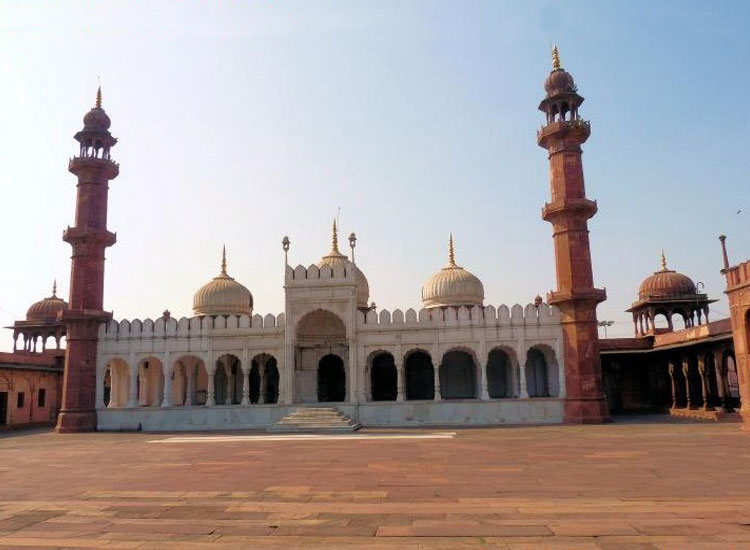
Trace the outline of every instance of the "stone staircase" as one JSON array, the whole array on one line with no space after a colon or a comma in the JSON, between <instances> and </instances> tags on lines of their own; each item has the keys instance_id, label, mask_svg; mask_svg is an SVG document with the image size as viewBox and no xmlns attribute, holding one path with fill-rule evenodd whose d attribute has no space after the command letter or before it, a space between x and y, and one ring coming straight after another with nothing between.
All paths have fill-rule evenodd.
<instances>
[{"instance_id":1,"label":"stone staircase","mask_svg":"<svg viewBox=\"0 0 750 550\"><path fill-rule=\"evenodd\" d=\"M283 418L270 427L268 431L275 432L298 433L352 433L362 426L333 407L299 407L293 412Z\"/></svg>"}]
</instances>

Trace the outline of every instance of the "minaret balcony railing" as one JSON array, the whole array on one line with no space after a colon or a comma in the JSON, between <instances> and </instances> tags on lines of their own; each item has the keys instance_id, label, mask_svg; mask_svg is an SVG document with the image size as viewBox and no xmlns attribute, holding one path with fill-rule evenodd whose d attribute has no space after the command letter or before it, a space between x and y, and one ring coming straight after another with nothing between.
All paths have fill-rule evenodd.
<instances>
[{"instance_id":1,"label":"minaret balcony railing","mask_svg":"<svg viewBox=\"0 0 750 550\"><path fill-rule=\"evenodd\" d=\"M114 179L119 173L119 164L110 159L84 156L77 156L69 159L69 171L75 174L81 171L101 171L107 179Z\"/></svg>"},{"instance_id":2,"label":"minaret balcony railing","mask_svg":"<svg viewBox=\"0 0 750 550\"><path fill-rule=\"evenodd\" d=\"M598 206L596 201L585 198L566 198L545 204L541 212L543 220L554 223L556 219L562 216L577 215L589 219L595 215L598 210Z\"/></svg>"},{"instance_id":3,"label":"minaret balcony railing","mask_svg":"<svg viewBox=\"0 0 750 550\"><path fill-rule=\"evenodd\" d=\"M585 142L591 134L591 125L589 121L578 118L573 120L559 120L543 126L537 131L537 140L539 144L544 147L543 142L547 137L556 135L557 137L571 134L576 135L580 143Z\"/></svg>"},{"instance_id":4,"label":"minaret balcony railing","mask_svg":"<svg viewBox=\"0 0 750 550\"><path fill-rule=\"evenodd\" d=\"M85 227L69 227L63 231L63 241L67 242L74 246L78 244L98 244L107 247L112 246L116 241L116 234L105 229L98 229L83 226Z\"/></svg>"}]
</instances>

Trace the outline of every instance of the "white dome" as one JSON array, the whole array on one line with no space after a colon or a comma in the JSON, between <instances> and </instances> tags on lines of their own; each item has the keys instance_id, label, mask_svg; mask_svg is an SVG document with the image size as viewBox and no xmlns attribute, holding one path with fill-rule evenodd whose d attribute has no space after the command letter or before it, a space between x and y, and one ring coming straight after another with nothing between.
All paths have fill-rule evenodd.
<instances>
[{"instance_id":1,"label":"white dome","mask_svg":"<svg viewBox=\"0 0 750 550\"><path fill-rule=\"evenodd\" d=\"M456 264L452 235L449 242L449 257L448 264L430 278L422 287L422 295L423 307L428 308L454 306L483 306L484 291L482 282L474 275Z\"/></svg>"},{"instance_id":2,"label":"white dome","mask_svg":"<svg viewBox=\"0 0 750 550\"><path fill-rule=\"evenodd\" d=\"M252 314L253 300L251 292L244 286L228 275L226 269L226 254L223 250L221 273L211 281L203 286L195 293L193 301L193 310L196 315L207 315Z\"/></svg>"}]
</instances>

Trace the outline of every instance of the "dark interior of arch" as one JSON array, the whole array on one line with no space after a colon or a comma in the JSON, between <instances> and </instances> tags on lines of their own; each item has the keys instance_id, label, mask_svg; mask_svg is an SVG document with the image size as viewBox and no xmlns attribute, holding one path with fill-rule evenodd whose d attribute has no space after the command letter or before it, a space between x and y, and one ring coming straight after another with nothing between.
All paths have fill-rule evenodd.
<instances>
[{"instance_id":1,"label":"dark interior of arch","mask_svg":"<svg viewBox=\"0 0 750 550\"><path fill-rule=\"evenodd\" d=\"M416 400L434 399L434 370L430 356L424 352L418 351L407 356L405 363L406 387L406 398Z\"/></svg>"},{"instance_id":2,"label":"dark interior of arch","mask_svg":"<svg viewBox=\"0 0 750 550\"><path fill-rule=\"evenodd\" d=\"M439 371L441 396L444 399L457 399L476 398L476 366L471 355L464 351L454 350L445 354L441 363Z\"/></svg>"},{"instance_id":3,"label":"dark interior of arch","mask_svg":"<svg viewBox=\"0 0 750 550\"><path fill-rule=\"evenodd\" d=\"M318 402L341 402L345 400L346 392L346 378L343 360L338 355L330 354L323 357L319 363L317 377Z\"/></svg>"},{"instance_id":4,"label":"dark interior of arch","mask_svg":"<svg viewBox=\"0 0 750 550\"><path fill-rule=\"evenodd\" d=\"M490 398L505 398L513 396L511 362L509 355L505 351L498 349L490 351L487 367L487 381L488 393Z\"/></svg>"},{"instance_id":5,"label":"dark interior of arch","mask_svg":"<svg viewBox=\"0 0 750 550\"><path fill-rule=\"evenodd\" d=\"M261 356L252 360L249 376L249 395L250 401L252 404L261 402L260 398L262 393L264 397L263 403L277 403L279 391L279 374L275 357L271 356ZM261 388L261 373L263 376L263 388Z\"/></svg>"},{"instance_id":6,"label":"dark interior of arch","mask_svg":"<svg viewBox=\"0 0 750 550\"><path fill-rule=\"evenodd\" d=\"M547 363L543 353L539 349L532 348L527 352L526 371L526 380L527 390L529 397L549 397L549 387Z\"/></svg>"},{"instance_id":7,"label":"dark interior of arch","mask_svg":"<svg viewBox=\"0 0 750 550\"><path fill-rule=\"evenodd\" d=\"M395 401L397 397L397 372L393 356L389 353L381 353L373 357L371 371L371 397L373 401Z\"/></svg>"}]
</instances>

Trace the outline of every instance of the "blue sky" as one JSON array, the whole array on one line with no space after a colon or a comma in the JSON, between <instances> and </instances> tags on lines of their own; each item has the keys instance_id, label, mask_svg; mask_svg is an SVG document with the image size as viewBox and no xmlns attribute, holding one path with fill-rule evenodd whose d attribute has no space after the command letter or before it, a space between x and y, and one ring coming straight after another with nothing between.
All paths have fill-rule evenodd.
<instances>
[{"instance_id":1,"label":"blue sky","mask_svg":"<svg viewBox=\"0 0 750 550\"><path fill-rule=\"evenodd\" d=\"M0 321L6 326L49 291L53 277L64 295L68 292L70 247L61 241L62 230L73 221L76 180L66 169L84 113L92 106L99 75L117 146L112 150L122 174L111 184L109 222L119 241L108 251L105 304L118 318L155 317L168 307L175 316L190 315L193 291L218 273L221 245L227 243L230 273L252 290L258 313L283 311L283 235L290 235L292 263L313 263L329 249L331 220L339 208L342 233L358 232L357 262L369 278L372 300L386 309L419 307L421 284L445 263L448 233L455 234L458 262L484 280L486 304L525 303L555 287L551 226L540 219L540 209L549 196L546 156L534 136L544 117L536 110L550 66L550 44L559 43L563 65L574 75L585 102L580 113L592 122L592 136L583 151L588 196L598 201L599 213L590 223L595 283L608 289L609 299L599 308L599 318L617 321L609 335L630 335L633 329L625 310L636 297L639 282L657 268L664 247L670 266L702 282L716 303L714 319L726 313L718 235L726 232L732 261L750 258L750 204L746 204L750 5L746 2L548 1L530 2L349 1L332 2L5 2L0 5L0 61L4 76L0 94L0 150L4 152L1 228L5 262L0 274ZM4 331L0 348L10 347L10 331Z\"/></svg>"}]
</instances>

